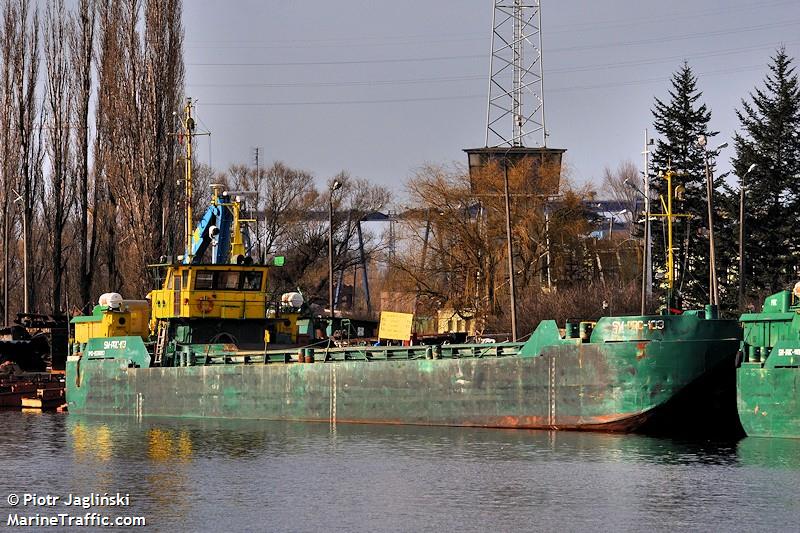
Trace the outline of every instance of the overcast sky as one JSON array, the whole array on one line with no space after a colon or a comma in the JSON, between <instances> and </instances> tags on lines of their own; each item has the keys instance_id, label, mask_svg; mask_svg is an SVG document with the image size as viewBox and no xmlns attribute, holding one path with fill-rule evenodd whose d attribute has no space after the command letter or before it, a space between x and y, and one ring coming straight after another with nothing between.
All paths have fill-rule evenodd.
<instances>
[{"instance_id":1,"label":"overcast sky","mask_svg":"<svg viewBox=\"0 0 800 533\"><path fill-rule=\"evenodd\" d=\"M184 4L187 94L198 100L197 111L201 126L212 131L211 139L200 138L199 159L218 168L253 161L253 147L260 147L262 164L277 160L311 172L320 184L342 169L402 193L404 181L423 163L465 162L464 148L484 145L492 0L333 0L187 0ZM640 165L645 128L651 128L653 97L667 98L670 75L687 59L697 75L704 99L712 111L712 128L720 131L717 144L730 139L738 127L734 111L741 99L762 82L771 55L783 44L792 58L800 55L800 0L680 0L645 2L638 0L543 0L542 15L548 145L567 149L566 160L576 181L598 181L604 166L614 167L627 158ZM723 150L722 170L726 169L733 149Z\"/></svg>"}]
</instances>

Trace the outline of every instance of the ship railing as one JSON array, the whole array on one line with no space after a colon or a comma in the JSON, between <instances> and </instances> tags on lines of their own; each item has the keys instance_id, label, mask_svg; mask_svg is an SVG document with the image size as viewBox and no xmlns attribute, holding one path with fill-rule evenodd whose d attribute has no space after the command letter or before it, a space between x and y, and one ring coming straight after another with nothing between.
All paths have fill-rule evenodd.
<instances>
[{"instance_id":1,"label":"ship railing","mask_svg":"<svg viewBox=\"0 0 800 533\"><path fill-rule=\"evenodd\" d=\"M223 352L203 350L201 345L197 345L197 349L192 351L192 356L183 359L185 365L249 364L296 363L362 361L393 361L414 360L495 358L514 356L518 355L524 343L471 344L430 346L386 346L310 347L276 350L240 350Z\"/></svg>"}]
</instances>

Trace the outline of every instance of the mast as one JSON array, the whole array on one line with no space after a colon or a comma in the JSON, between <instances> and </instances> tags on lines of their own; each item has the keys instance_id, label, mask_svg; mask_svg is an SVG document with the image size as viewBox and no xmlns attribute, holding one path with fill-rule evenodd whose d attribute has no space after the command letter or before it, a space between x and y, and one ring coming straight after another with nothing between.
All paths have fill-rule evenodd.
<instances>
[{"instance_id":1,"label":"mast","mask_svg":"<svg viewBox=\"0 0 800 533\"><path fill-rule=\"evenodd\" d=\"M665 217L667 221L667 302L668 310L674 306L674 283L675 279L674 262L673 237L673 230L672 223L674 218L681 217L688 217L688 214L677 214L673 213L673 195L672 180L677 174L668 168L664 175L658 174L667 181L667 196L666 203L662 195L660 199L664 213L653 213L652 216Z\"/></svg>"},{"instance_id":2,"label":"mast","mask_svg":"<svg viewBox=\"0 0 800 533\"><path fill-rule=\"evenodd\" d=\"M665 178L667 181L667 190L668 194L667 203L667 210L666 214L668 223L668 272L667 276L668 282L668 305L671 307L673 299L674 281L674 252L673 248L672 213L672 171L668 169Z\"/></svg>"},{"instance_id":3,"label":"mast","mask_svg":"<svg viewBox=\"0 0 800 533\"><path fill-rule=\"evenodd\" d=\"M191 263L193 246L192 223L192 209L191 205L192 201L192 144L193 132L195 128L194 120L192 116L192 100L189 96L185 108L185 113L183 127L183 133L186 139L185 174L185 203L186 207L185 212L185 246L184 263Z\"/></svg>"},{"instance_id":4,"label":"mast","mask_svg":"<svg viewBox=\"0 0 800 533\"><path fill-rule=\"evenodd\" d=\"M192 206L193 186L192 172L193 170L193 137L200 135L210 135L210 132L195 133L196 124L192 114L194 105L191 97L187 97L184 109L184 115L178 135L179 139L185 139L184 177L185 189L185 219L184 223L185 241L185 249L183 259L183 264L190 264L193 258L194 242L194 232Z\"/></svg>"}]
</instances>

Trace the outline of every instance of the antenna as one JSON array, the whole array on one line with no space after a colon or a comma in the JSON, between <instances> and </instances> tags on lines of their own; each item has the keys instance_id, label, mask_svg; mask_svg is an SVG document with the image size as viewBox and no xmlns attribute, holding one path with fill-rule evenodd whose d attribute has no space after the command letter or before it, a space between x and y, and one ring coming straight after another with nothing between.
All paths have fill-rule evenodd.
<instances>
[{"instance_id":1,"label":"antenna","mask_svg":"<svg viewBox=\"0 0 800 533\"><path fill-rule=\"evenodd\" d=\"M527 138L535 139L538 146L546 147L547 133L545 126L541 22L541 0L495 0L493 9L486 129L486 147L496 146L523 147Z\"/></svg>"},{"instance_id":2,"label":"antenna","mask_svg":"<svg viewBox=\"0 0 800 533\"><path fill-rule=\"evenodd\" d=\"M643 271L642 278L641 315L646 315L649 307L649 303L652 297L652 255L651 210L649 156L652 152L651 147L654 146L654 140L650 138L646 128L644 131L644 149L641 154L644 155L643 184L644 207L645 217L644 227L643 258L642 267Z\"/></svg>"}]
</instances>

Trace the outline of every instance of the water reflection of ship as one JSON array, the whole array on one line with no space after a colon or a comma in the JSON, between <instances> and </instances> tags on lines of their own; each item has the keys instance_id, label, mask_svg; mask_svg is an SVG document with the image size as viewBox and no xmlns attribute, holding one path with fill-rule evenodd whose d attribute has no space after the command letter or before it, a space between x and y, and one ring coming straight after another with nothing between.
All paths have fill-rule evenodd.
<instances>
[{"instance_id":1,"label":"water reflection of ship","mask_svg":"<svg viewBox=\"0 0 800 533\"><path fill-rule=\"evenodd\" d=\"M76 460L80 461L87 460L105 462L111 459L112 451L112 440L110 428L105 424L96 424L88 426L69 418L68 423L70 431L72 447Z\"/></svg>"},{"instance_id":2,"label":"water reflection of ship","mask_svg":"<svg viewBox=\"0 0 800 533\"><path fill-rule=\"evenodd\" d=\"M668 507L679 525L693 524L695 508L687 505L687 496L697 492L697 485L711 488L718 482L714 470L737 465L737 443L714 443L620 434L521 430L491 430L478 428L304 423L260 420L145 418L138 421L129 417L81 417L69 415L73 435L80 434L86 441L79 452L91 458L92 435L100 435L99 443L110 450L110 460L102 466L115 466L117 479L130 478L130 468L136 471L129 490L154 522L196 519L199 507L213 510L220 496L213 491L218 488L244 509L259 505L268 510L292 500L285 493L310 482L346 495L366 477L380 493L407 495L409 506L450 494L454 505L471 506L476 501L505 510L509 504L535 510L542 520L558 519L558 507L551 502L576 502L589 483L594 487L604 487L605 507L615 513L599 520L631 527L653 520L652 511ZM419 471L441 471L443 476L419 480ZM577 523L590 524L598 516L576 517ZM202 480L220 480L219 487L208 487ZM776 453L798 455L798 449ZM236 479L224 478L228 472L236 474ZM588 502L580 508L597 509Z\"/></svg>"},{"instance_id":3,"label":"water reflection of ship","mask_svg":"<svg viewBox=\"0 0 800 533\"><path fill-rule=\"evenodd\" d=\"M118 420L110 419L83 417L79 415L72 415L66 419L72 446L76 460L109 461L114 457L125 456L130 450L130 446L142 447L142 439L146 441L147 457L153 461L170 460L189 461L192 456L192 444L188 431L161 426L143 427L139 424L122 423Z\"/></svg>"},{"instance_id":4,"label":"water reflection of ship","mask_svg":"<svg viewBox=\"0 0 800 533\"><path fill-rule=\"evenodd\" d=\"M190 463L201 453L203 457L218 455L233 458L246 458L268 453L272 455L288 457L312 453L322 447L334 448L363 447L378 449L392 449L398 454L423 458L437 458L443 455L468 459L472 457L499 461L520 460L591 460L607 462L629 462L679 465L684 464L725 464L735 461L736 447L735 443L682 440L646 436L597 433L416 426L383 426L379 425L302 423L275 421L256 421L229 419L145 419L138 421L125 417L84 417L70 414L73 438L77 441L79 437L93 444L75 445L76 453L95 454L94 446L100 446L102 457L139 456L144 448L151 463Z\"/></svg>"},{"instance_id":5,"label":"water reflection of ship","mask_svg":"<svg viewBox=\"0 0 800 533\"><path fill-rule=\"evenodd\" d=\"M738 462L743 465L776 468L800 469L800 439L778 438L748 437L739 441L736 449Z\"/></svg>"},{"instance_id":6,"label":"water reflection of ship","mask_svg":"<svg viewBox=\"0 0 800 533\"><path fill-rule=\"evenodd\" d=\"M127 492L147 509L150 504L155 509L168 509L170 514L189 519L191 506L184 500L173 496L176 494L185 494L191 486L187 465L193 457L192 440L187 431L179 428L158 426L142 427L135 423L122 423L118 420L92 418L70 415L67 420L67 428L76 462L107 463L107 468L95 469L96 480L81 482L79 486L94 486L100 492ZM129 478L120 481L113 462L121 460L141 461L142 449L146 450L147 464L141 467L141 473L135 486L128 486ZM152 511L151 517L161 511Z\"/></svg>"}]
</instances>

